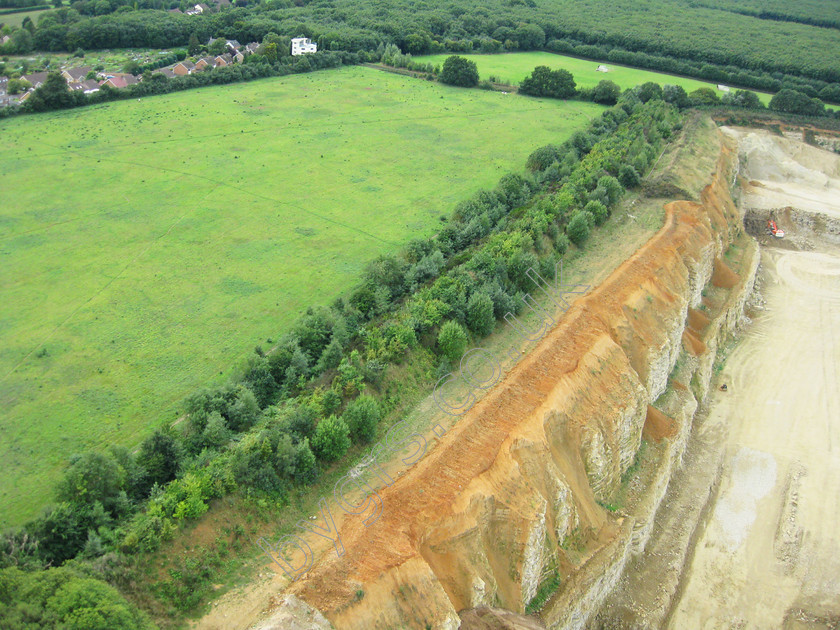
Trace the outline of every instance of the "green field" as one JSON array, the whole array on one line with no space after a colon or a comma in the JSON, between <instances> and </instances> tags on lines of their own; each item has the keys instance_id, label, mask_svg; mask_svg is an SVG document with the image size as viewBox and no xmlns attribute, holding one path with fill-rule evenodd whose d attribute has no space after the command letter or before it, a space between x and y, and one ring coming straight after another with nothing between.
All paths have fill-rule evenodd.
<instances>
[{"instance_id":1,"label":"green field","mask_svg":"<svg viewBox=\"0 0 840 630\"><path fill-rule=\"evenodd\" d=\"M28 17L36 23L41 14L48 9L41 9L43 10L18 12L0 15L0 24L4 24L10 26L20 27L24 19Z\"/></svg>"},{"instance_id":2,"label":"green field","mask_svg":"<svg viewBox=\"0 0 840 630\"><path fill-rule=\"evenodd\" d=\"M68 455L114 442L134 446L160 421L175 419L180 401L198 387L223 378L258 344L265 346L307 306L328 303L351 288L365 262L416 237L430 235L457 202L481 187L492 186L506 171L523 169L526 156L537 146L565 139L602 110L588 103L527 99L495 92L459 89L360 67L349 68L190 91L49 114L8 119L0 123L4 149L0 155L0 288L0 461L4 461L0 498L0 526L18 523L38 512Z\"/></svg>"},{"instance_id":3,"label":"green field","mask_svg":"<svg viewBox=\"0 0 840 630\"><path fill-rule=\"evenodd\" d=\"M596 71L601 62L588 60L545 52L523 52L519 53L489 54L473 54L461 55L476 62L481 80L493 75L502 83L517 85L537 66L543 65L555 69L562 68L572 73L578 87L591 88L604 79L612 80L624 90L646 82L655 82L662 85L669 84L682 86L687 92L703 87L712 87L720 95L716 84L703 81L603 62L609 70L607 73ZM441 65L449 54L414 57L414 61ZM773 95L765 93L758 93L760 99L766 106Z\"/></svg>"}]
</instances>

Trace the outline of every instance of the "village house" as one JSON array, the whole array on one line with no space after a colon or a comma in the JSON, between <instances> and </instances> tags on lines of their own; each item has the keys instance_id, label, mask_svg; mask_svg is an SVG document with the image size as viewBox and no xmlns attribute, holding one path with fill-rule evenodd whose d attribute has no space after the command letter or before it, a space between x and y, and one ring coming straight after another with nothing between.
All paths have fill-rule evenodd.
<instances>
[{"instance_id":1,"label":"village house","mask_svg":"<svg viewBox=\"0 0 840 630\"><path fill-rule=\"evenodd\" d=\"M196 15L206 13L210 13L210 7L204 3L196 4L193 8L186 11L186 15Z\"/></svg>"},{"instance_id":2,"label":"village house","mask_svg":"<svg viewBox=\"0 0 840 630\"><path fill-rule=\"evenodd\" d=\"M21 76L21 79L25 80L31 84L32 89L35 89L41 86L46 80L48 73L46 72L37 72L30 74Z\"/></svg>"},{"instance_id":3,"label":"village house","mask_svg":"<svg viewBox=\"0 0 840 630\"><path fill-rule=\"evenodd\" d=\"M233 64L233 57L229 54L226 53L218 56L214 59L216 67L224 67Z\"/></svg>"},{"instance_id":4,"label":"village house","mask_svg":"<svg viewBox=\"0 0 840 630\"><path fill-rule=\"evenodd\" d=\"M305 54L313 53L317 52L317 44L310 41L310 38L299 37L291 39L291 54L294 56Z\"/></svg>"},{"instance_id":5,"label":"village house","mask_svg":"<svg viewBox=\"0 0 840 630\"><path fill-rule=\"evenodd\" d=\"M92 71L91 67L86 66L76 68L66 69L62 71L62 76L68 83L84 81L88 73Z\"/></svg>"},{"instance_id":6,"label":"village house","mask_svg":"<svg viewBox=\"0 0 840 630\"><path fill-rule=\"evenodd\" d=\"M94 80L90 79L79 82L74 82L68 83L69 89L73 91L81 91L85 94L91 94L100 91L100 85Z\"/></svg>"},{"instance_id":7,"label":"village house","mask_svg":"<svg viewBox=\"0 0 840 630\"><path fill-rule=\"evenodd\" d=\"M208 56L199 59L195 64L193 71L200 71L210 67L210 68L215 67L215 61L213 57Z\"/></svg>"},{"instance_id":8,"label":"village house","mask_svg":"<svg viewBox=\"0 0 840 630\"><path fill-rule=\"evenodd\" d=\"M181 62L180 62L172 67L173 74L180 76L185 76L190 74L193 70L195 66L192 62L186 60Z\"/></svg>"},{"instance_id":9,"label":"village house","mask_svg":"<svg viewBox=\"0 0 840 630\"><path fill-rule=\"evenodd\" d=\"M178 76L171 68L166 67L166 68L157 69L152 72L152 74L161 74L168 78L174 78Z\"/></svg>"},{"instance_id":10,"label":"village house","mask_svg":"<svg viewBox=\"0 0 840 630\"><path fill-rule=\"evenodd\" d=\"M244 50L245 54L256 54L259 48L260 44L256 42L252 42L246 45Z\"/></svg>"},{"instance_id":11,"label":"village house","mask_svg":"<svg viewBox=\"0 0 840 630\"><path fill-rule=\"evenodd\" d=\"M118 76L110 76L100 84L103 86L107 85L112 88L116 89L120 89L139 83L139 81L135 76L123 74Z\"/></svg>"}]
</instances>

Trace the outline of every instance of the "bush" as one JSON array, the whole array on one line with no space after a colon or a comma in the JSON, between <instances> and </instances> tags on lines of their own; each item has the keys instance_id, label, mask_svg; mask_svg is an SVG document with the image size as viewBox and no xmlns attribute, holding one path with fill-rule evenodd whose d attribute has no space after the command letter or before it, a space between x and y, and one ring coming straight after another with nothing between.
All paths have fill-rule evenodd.
<instances>
[{"instance_id":1,"label":"bush","mask_svg":"<svg viewBox=\"0 0 840 630\"><path fill-rule=\"evenodd\" d=\"M474 87L478 84L479 76L475 62L459 56L454 55L449 57L444 62L439 77L440 82L451 85L465 87Z\"/></svg>"},{"instance_id":2,"label":"bush","mask_svg":"<svg viewBox=\"0 0 840 630\"><path fill-rule=\"evenodd\" d=\"M482 291L473 293L467 304L467 325L473 332L482 337L489 335L492 331L495 325L495 319L493 309L493 302L489 295Z\"/></svg>"},{"instance_id":3,"label":"bush","mask_svg":"<svg viewBox=\"0 0 840 630\"><path fill-rule=\"evenodd\" d=\"M661 86L654 82L647 82L638 87L638 99L644 104L650 100L663 100L663 90Z\"/></svg>"},{"instance_id":4,"label":"bush","mask_svg":"<svg viewBox=\"0 0 840 630\"><path fill-rule=\"evenodd\" d=\"M560 160L562 156L561 154L563 150L559 146L550 144L537 149L529 155L527 162L527 167L532 171L543 171L555 162Z\"/></svg>"},{"instance_id":5,"label":"bush","mask_svg":"<svg viewBox=\"0 0 840 630\"><path fill-rule=\"evenodd\" d=\"M566 228L566 232L571 242L580 247L590 235L590 222L584 212L577 213L573 216Z\"/></svg>"},{"instance_id":6,"label":"bush","mask_svg":"<svg viewBox=\"0 0 840 630\"><path fill-rule=\"evenodd\" d=\"M438 344L441 354L452 362L457 363L461 358L466 348L468 340L467 335L462 326L453 320L448 320L441 328L438 337Z\"/></svg>"},{"instance_id":7,"label":"bush","mask_svg":"<svg viewBox=\"0 0 840 630\"><path fill-rule=\"evenodd\" d=\"M318 458L328 462L336 461L344 455L351 445L349 429L344 420L333 415L321 420L316 428L312 441L312 447Z\"/></svg>"},{"instance_id":8,"label":"bush","mask_svg":"<svg viewBox=\"0 0 840 630\"><path fill-rule=\"evenodd\" d=\"M622 186L628 189L634 188L640 184L641 178L638 171L632 166L624 164L620 167L619 172L618 179Z\"/></svg>"},{"instance_id":9,"label":"bush","mask_svg":"<svg viewBox=\"0 0 840 630\"><path fill-rule=\"evenodd\" d=\"M594 219L594 223L599 226L603 224L609 216L609 212L606 206L599 201L592 200L588 202L585 207L584 210L591 213Z\"/></svg>"},{"instance_id":10,"label":"bush","mask_svg":"<svg viewBox=\"0 0 840 630\"><path fill-rule=\"evenodd\" d=\"M592 100L597 103L608 105L615 105L617 102L621 92L620 87L615 83L609 80L601 80L598 84L592 91Z\"/></svg>"},{"instance_id":11,"label":"bush","mask_svg":"<svg viewBox=\"0 0 840 630\"><path fill-rule=\"evenodd\" d=\"M376 400L371 396L363 394L349 403L342 417L350 431L350 435L354 442L361 443L370 443L375 437L378 424L381 418L381 414Z\"/></svg>"},{"instance_id":12,"label":"bush","mask_svg":"<svg viewBox=\"0 0 840 630\"><path fill-rule=\"evenodd\" d=\"M562 99L570 98L576 94L576 84L571 73L564 69L552 70L546 66L537 66L531 74L522 81L519 87L519 92L523 94L541 97L548 97Z\"/></svg>"}]
</instances>

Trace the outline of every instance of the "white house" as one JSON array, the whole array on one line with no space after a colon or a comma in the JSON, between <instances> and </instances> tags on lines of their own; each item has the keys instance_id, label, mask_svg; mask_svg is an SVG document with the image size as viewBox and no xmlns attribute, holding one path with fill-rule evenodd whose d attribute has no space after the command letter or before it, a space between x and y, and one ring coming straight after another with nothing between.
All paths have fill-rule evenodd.
<instances>
[{"instance_id":1,"label":"white house","mask_svg":"<svg viewBox=\"0 0 840 630\"><path fill-rule=\"evenodd\" d=\"M607 67L604 65L600 65L597 67L597 71L599 72L603 72L605 73L609 71Z\"/></svg>"},{"instance_id":2,"label":"white house","mask_svg":"<svg viewBox=\"0 0 840 630\"><path fill-rule=\"evenodd\" d=\"M317 50L317 44L312 42L308 38L300 37L291 39L291 54L294 56L310 53L315 53Z\"/></svg>"}]
</instances>

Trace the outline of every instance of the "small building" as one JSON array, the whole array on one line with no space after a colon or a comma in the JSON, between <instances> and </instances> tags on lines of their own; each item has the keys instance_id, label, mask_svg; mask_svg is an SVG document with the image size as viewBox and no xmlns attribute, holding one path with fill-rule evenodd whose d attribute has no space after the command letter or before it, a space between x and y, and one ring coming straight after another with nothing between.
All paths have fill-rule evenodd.
<instances>
[{"instance_id":1,"label":"small building","mask_svg":"<svg viewBox=\"0 0 840 630\"><path fill-rule=\"evenodd\" d=\"M196 62L193 71L201 71L209 67L215 67L215 61L213 57L208 56L200 59Z\"/></svg>"},{"instance_id":2,"label":"small building","mask_svg":"<svg viewBox=\"0 0 840 630\"><path fill-rule=\"evenodd\" d=\"M603 65L599 65L596 70L599 72L607 73L609 70L607 66Z\"/></svg>"},{"instance_id":3,"label":"small building","mask_svg":"<svg viewBox=\"0 0 840 630\"><path fill-rule=\"evenodd\" d=\"M100 84L103 85L107 85L112 88L117 89L121 89L139 82L135 76L123 74L119 76L110 76Z\"/></svg>"},{"instance_id":4,"label":"small building","mask_svg":"<svg viewBox=\"0 0 840 630\"><path fill-rule=\"evenodd\" d=\"M7 35L0 38L0 45L6 44L7 43L12 40L11 39L10 36Z\"/></svg>"},{"instance_id":5,"label":"small building","mask_svg":"<svg viewBox=\"0 0 840 630\"><path fill-rule=\"evenodd\" d=\"M256 42L252 42L246 45L244 50L245 54L254 54L258 51L260 44Z\"/></svg>"},{"instance_id":6,"label":"small building","mask_svg":"<svg viewBox=\"0 0 840 630\"><path fill-rule=\"evenodd\" d=\"M233 57L229 54L226 53L222 55L219 55L214 59L216 67L223 67L234 64Z\"/></svg>"},{"instance_id":7,"label":"small building","mask_svg":"<svg viewBox=\"0 0 840 630\"><path fill-rule=\"evenodd\" d=\"M69 89L73 91L80 91L86 94L91 94L100 91L100 85L94 80L90 79L85 81L68 83Z\"/></svg>"},{"instance_id":8,"label":"small building","mask_svg":"<svg viewBox=\"0 0 840 630\"><path fill-rule=\"evenodd\" d=\"M152 74L159 74L163 75L168 78L174 78L178 76L172 68L165 68L157 69L152 72Z\"/></svg>"},{"instance_id":9,"label":"small building","mask_svg":"<svg viewBox=\"0 0 840 630\"><path fill-rule=\"evenodd\" d=\"M720 84L716 86L719 91L727 93L731 91L729 87L725 85Z\"/></svg>"},{"instance_id":10,"label":"small building","mask_svg":"<svg viewBox=\"0 0 840 630\"><path fill-rule=\"evenodd\" d=\"M241 44L236 40L226 40L226 44L228 49L231 53L233 53L237 51L241 48Z\"/></svg>"},{"instance_id":11,"label":"small building","mask_svg":"<svg viewBox=\"0 0 840 630\"><path fill-rule=\"evenodd\" d=\"M294 56L305 54L313 53L317 52L317 44L310 41L310 38L299 37L291 39L291 54Z\"/></svg>"},{"instance_id":12,"label":"small building","mask_svg":"<svg viewBox=\"0 0 840 630\"><path fill-rule=\"evenodd\" d=\"M27 75L22 75L21 78L31 84L32 89L35 89L41 86L46 80L48 73L46 72L38 72Z\"/></svg>"},{"instance_id":13,"label":"small building","mask_svg":"<svg viewBox=\"0 0 840 630\"><path fill-rule=\"evenodd\" d=\"M193 70L195 66L192 62L186 60L181 62L180 62L172 67L173 74L180 76L185 76L190 74Z\"/></svg>"},{"instance_id":14,"label":"small building","mask_svg":"<svg viewBox=\"0 0 840 630\"><path fill-rule=\"evenodd\" d=\"M62 75L67 82L79 82L84 81L87 74L93 69L90 67L81 67L77 68L66 69L62 71Z\"/></svg>"}]
</instances>

